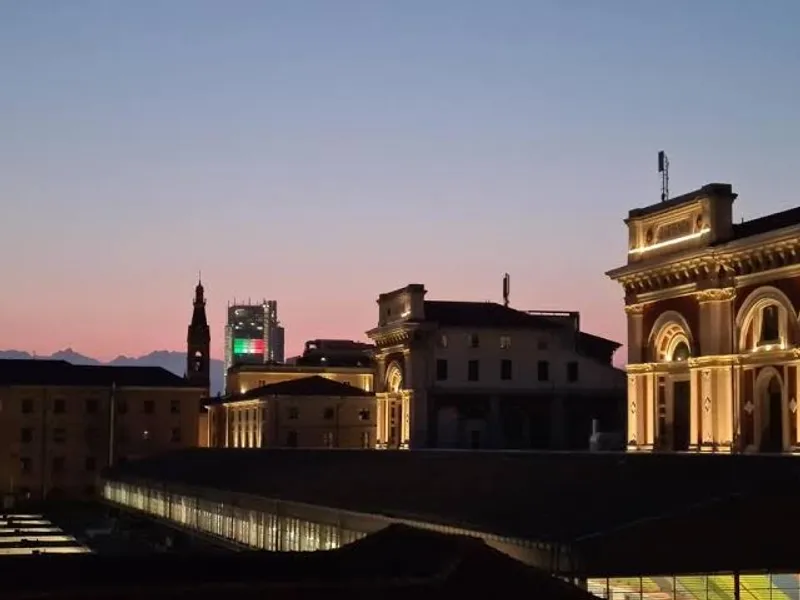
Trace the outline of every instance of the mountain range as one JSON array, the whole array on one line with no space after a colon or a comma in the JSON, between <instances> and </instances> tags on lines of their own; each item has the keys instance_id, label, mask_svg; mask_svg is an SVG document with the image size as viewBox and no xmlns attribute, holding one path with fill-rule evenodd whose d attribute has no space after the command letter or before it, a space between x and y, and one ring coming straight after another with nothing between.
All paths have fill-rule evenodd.
<instances>
[{"instance_id":1,"label":"mountain range","mask_svg":"<svg viewBox=\"0 0 800 600\"><path fill-rule=\"evenodd\" d=\"M119 356L107 363L81 354L69 348L48 355L33 355L27 352L15 350L0 350L0 359L28 359L61 360L78 365L152 366L158 366L183 377L186 369L186 354L182 352L161 350L138 357ZM210 359L210 377L211 393L215 394L222 391L224 364L222 360Z\"/></svg>"}]
</instances>

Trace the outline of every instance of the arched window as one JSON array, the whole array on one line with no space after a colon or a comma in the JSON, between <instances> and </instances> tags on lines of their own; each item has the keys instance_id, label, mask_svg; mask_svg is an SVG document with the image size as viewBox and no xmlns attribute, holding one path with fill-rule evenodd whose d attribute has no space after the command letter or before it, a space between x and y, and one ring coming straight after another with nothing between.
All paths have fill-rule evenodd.
<instances>
[{"instance_id":1,"label":"arched window","mask_svg":"<svg viewBox=\"0 0 800 600\"><path fill-rule=\"evenodd\" d=\"M680 341L674 348L671 356L672 361L686 361L691 355L690 350L688 346L685 341Z\"/></svg>"},{"instance_id":2,"label":"arched window","mask_svg":"<svg viewBox=\"0 0 800 600\"><path fill-rule=\"evenodd\" d=\"M761 323L759 341L759 345L778 343L781 341L780 331L779 308L775 304L770 304L761 309Z\"/></svg>"}]
</instances>

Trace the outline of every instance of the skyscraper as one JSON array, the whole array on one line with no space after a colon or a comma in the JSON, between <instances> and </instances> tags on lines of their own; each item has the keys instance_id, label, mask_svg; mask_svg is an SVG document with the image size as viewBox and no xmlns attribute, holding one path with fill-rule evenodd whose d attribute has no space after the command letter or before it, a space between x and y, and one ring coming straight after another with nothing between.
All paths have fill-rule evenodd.
<instances>
[{"instance_id":1,"label":"skyscraper","mask_svg":"<svg viewBox=\"0 0 800 600\"><path fill-rule=\"evenodd\" d=\"M284 330L279 323L277 313L277 302L273 300L265 300L260 303L234 303L228 306L227 322L225 328L225 353L224 357L225 379L227 384L227 372L230 367L237 364L284 363Z\"/></svg>"}]
</instances>

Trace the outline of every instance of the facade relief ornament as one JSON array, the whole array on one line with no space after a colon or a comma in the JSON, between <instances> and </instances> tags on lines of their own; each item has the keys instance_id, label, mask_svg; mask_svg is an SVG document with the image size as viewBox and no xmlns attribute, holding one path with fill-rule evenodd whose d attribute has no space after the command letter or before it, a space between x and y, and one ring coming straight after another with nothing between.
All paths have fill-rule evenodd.
<instances>
[{"instance_id":1,"label":"facade relief ornament","mask_svg":"<svg viewBox=\"0 0 800 600\"><path fill-rule=\"evenodd\" d=\"M749 399L745 404L743 408L747 414L752 414L754 409L754 405L751 400L750 402Z\"/></svg>"},{"instance_id":2,"label":"facade relief ornament","mask_svg":"<svg viewBox=\"0 0 800 600\"><path fill-rule=\"evenodd\" d=\"M710 413L712 404L710 397L707 396L704 401L703 407L706 413Z\"/></svg>"},{"instance_id":3,"label":"facade relief ornament","mask_svg":"<svg viewBox=\"0 0 800 600\"><path fill-rule=\"evenodd\" d=\"M701 372L703 373L703 378L705 379L709 379L711 374L711 372L709 369L705 369Z\"/></svg>"},{"instance_id":4,"label":"facade relief ornament","mask_svg":"<svg viewBox=\"0 0 800 600\"><path fill-rule=\"evenodd\" d=\"M734 288L713 288L711 289L704 290L697 292L696 297L699 302L717 302L730 301L734 299L736 295L736 292Z\"/></svg>"},{"instance_id":5,"label":"facade relief ornament","mask_svg":"<svg viewBox=\"0 0 800 600\"><path fill-rule=\"evenodd\" d=\"M630 412L633 414L635 414L637 410L636 400L631 400L630 405Z\"/></svg>"},{"instance_id":6,"label":"facade relief ornament","mask_svg":"<svg viewBox=\"0 0 800 600\"><path fill-rule=\"evenodd\" d=\"M795 398L792 398L789 404L789 408L792 414L796 413L797 409L797 403Z\"/></svg>"},{"instance_id":7,"label":"facade relief ornament","mask_svg":"<svg viewBox=\"0 0 800 600\"><path fill-rule=\"evenodd\" d=\"M640 303L636 304L632 304L624 306L625 313L629 315L642 315L644 311L644 304Z\"/></svg>"}]
</instances>

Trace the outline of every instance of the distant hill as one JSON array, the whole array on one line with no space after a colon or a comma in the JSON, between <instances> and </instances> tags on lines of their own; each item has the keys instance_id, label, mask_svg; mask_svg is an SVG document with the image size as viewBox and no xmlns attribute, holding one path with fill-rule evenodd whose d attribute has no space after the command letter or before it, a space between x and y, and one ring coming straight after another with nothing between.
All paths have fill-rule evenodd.
<instances>
[{"instance_id":1,"label":"distant hill","mask_svg":"<svg viewBox=\"0 0 800 600\"><path fill-rule=\"evenodd\" d=\"M52 359L61 360L78 365L97 365L104 364L122 366L159 366L182 377L185 373L186 359L186 353L174 351L155 351L143 356L137 357L120 356L107 363L81 354L69 348L48 355L33 355L27 352L15 350L0 350L0 359ZM223 385L223 361L211 358L210 371L211 394L215 394L222 391Z\"/></svg>"}]
</instances>

